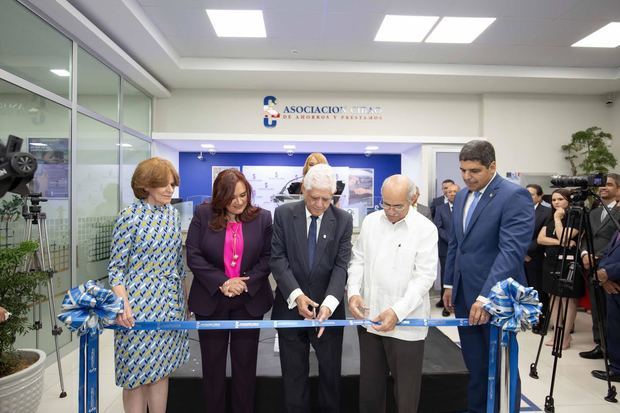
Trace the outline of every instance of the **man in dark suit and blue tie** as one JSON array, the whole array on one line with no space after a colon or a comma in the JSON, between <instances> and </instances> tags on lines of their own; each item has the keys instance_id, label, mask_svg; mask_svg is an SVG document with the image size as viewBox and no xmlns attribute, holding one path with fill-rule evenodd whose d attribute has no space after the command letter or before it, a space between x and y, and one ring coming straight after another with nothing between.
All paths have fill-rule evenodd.
<instances>
[{"instance_id":1,"label":"man in dark suit and blue tie","mask_svg":"<svg viewBox=\"0 0 620 413\"><path fill-rule=\"evenodd\" d=\"M448 202L447 191L450 186L456 183L451 179L445 179L442 183L442 195L432 199L430 206L431 214L433 220L436 212L436 208Z\"/></svg>"},{"instance_id":2,"label":"man in dark suit and blue tie","mask_svg":"<svg viewBox=\"0 0 620 413\"><path fill-rule=\"evenodd\" d=\"M440 264L441 297L436 306L440 308L444 307L443 302L445 263L447 254L448 246L452 224L452 213L454 201L459 188L456 184L450 184L446 191L448 202L444 204L440 204L436 209L434 219L434 223L438 230L438 235L439 239L438 244L438 252ZM442 316L446 317L450 315L449 309L444 308L442 312Z\"/></svg>"},{"instance_id":3,"label":"man in dark suit and blue tie","mask_svg":"<svg viewBox=\"0 0 620 413\"><path fill-rule=\"evenodd\" d=\"M486 412L489 347L489 314L483 308L492 287L498 282L511 277L521 284L526 285L525 273L523 264L526 252L532 238L534 219L531 196L527 190L497 175L494 148L488 141L474 140L464 145L459 156L461 174L467 188L460 191L455 198L451 233L446 261L445 278L444 305L458 317L469 318L470 327L458 327L464 360L470 372L468 399L468 412ZM516 408L519 412L520 390L519 384Z\"/></svg>"},{"instance_id":4,"label":"man in dark suit and blue tie","mask_svg":"<svg viewBox=\"0 0 620 413\"><path fill-rule=\"evenodd\" d=\"M598 265L597 276L600 285L606 290L607 316L606 336L607 352L610 364L609 379L615 382L620 382L620 295L616 288L608 289L608 284L616 284L620 283L620 231L616 231L615 235L604 252L602 257ZM595 377L604 380L608 379L607 371L602 370L594 370L590 373Z\"/></svg>"},{"instance_id":5,"label":"man in dark suit and blue tie","mask_svg":"<svg viewBox=\"0 0 620 413\"><path fill-rule=\"evenodd\" d=\"M336 190L336 175L328 164L319 164L312 167L303 179L303 201L281 205L275 210L273 227L272 248L270 266L277 285L272 320L296 320L316 318L323 321L330 317L345 319L344 307L341 303L344 297L348 266L351 254L352 216L345 211L332 205L332 198ZM309 346L314 347L319 365L318 412L339 412L343 327L324 329L278 329L281 368L284 387L284 404L288 413L307 413L311 412L309 376Z\"/></svg>"}]
</instances>

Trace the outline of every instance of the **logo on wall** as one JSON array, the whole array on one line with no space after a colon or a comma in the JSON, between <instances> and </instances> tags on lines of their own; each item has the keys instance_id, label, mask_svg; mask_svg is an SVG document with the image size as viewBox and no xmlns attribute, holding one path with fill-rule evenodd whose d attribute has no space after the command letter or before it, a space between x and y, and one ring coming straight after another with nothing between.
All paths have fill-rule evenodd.
<instances>
[{"instance_id":1,"label":"logo on wall","mask_svg":"<svg viewBox=\"0 0 620 413\"><path fill-rule=\"evenodd\" d=\"M265 96L263 102L263 110L264 114L263 123L266 128L273 128L277 125L277 121L280 117L280 114L276 108L275 109L276 103L276 97L272 96Z\"/></svg>"},{"instance_id":2,"label":"logo on wall","mask_svg":"<svg viewBox=\"0 0 620 413\"><path fill-rule=\"evenodd\" d=\"M279 120L328 121L379 121L383 120L383 110L382 106L362 105L345 106L343 105L284 105L282 111L276 109L276 97L272 96L265 96L263 100L263 125L267 128L273 128L277 126Z\"/></svg>"}]
</instances>

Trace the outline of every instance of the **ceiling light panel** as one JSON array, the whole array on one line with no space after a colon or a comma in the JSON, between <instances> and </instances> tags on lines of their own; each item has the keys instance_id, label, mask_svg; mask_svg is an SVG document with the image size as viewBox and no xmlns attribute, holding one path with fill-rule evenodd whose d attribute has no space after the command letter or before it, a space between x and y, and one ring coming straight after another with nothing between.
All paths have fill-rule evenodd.
<instances>
[{"instance_id":1,"label":"ceiling light panel","mask_svg":"<svg viewBox=\"0 0 620 413\"><path fill-rule=\"evenodd\" d=\"M374 41L393 42L421 42L426 36L433 26L437 21L439 17L435 16L415 16L393 15L386 15L375 37Z\"/></svg>"},{"instance_id":2,"label":"ceiling light panel","mask_svg":"<svg viewBox=\"0 0 620 413\"><path fill-rule=\"evenodd\" d=\"M218 37L234 37L257 38L266 38L266 33L262 10L214 10L206 9L206 12Z\"/></svg>"},{"instance_id":3,"label":"ceiling light panel","mask_svg":"<svg viewBox=\"0 0 620 413\"><path fill-rule=\"evenodd\" d=\"M60 77L68 77L70 76L70 72L64 69L50 69L50 72Z\"/></svg>"},{"instance_id":4,"label":"ceiling light panel","mask_svg":"<svg viewBox=\"0 0 620 413\"><path fill-rule=\"evenodd\" d=\"M620 22L612 22L573 44L572 47L586 47L609 48L614 48L620 46Z\"/></svg>"},{"instance_id":5,"label":"ceiling light panel","mask_svg":"<svg viewBox=\"0 0 620 413\"><path fill-rule=\"evenodd\" d=\"M427 43L455 43L466 44L471 43L497 19L493 18L458 17L443 17L425 41Z\"/></svg>"}]
</instances>

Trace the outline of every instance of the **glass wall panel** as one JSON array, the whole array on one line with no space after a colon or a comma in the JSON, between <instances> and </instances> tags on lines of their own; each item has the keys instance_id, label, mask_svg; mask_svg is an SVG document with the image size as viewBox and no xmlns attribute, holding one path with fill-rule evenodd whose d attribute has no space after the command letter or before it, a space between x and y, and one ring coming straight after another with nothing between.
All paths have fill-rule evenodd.
<instances>
[{"instance_id":1,"label":"glass wall panel","mask_svg":"<svg viewBox=\"0 0 620 413\"><path fill-rule=\"evenodd\" d=\"M123 182L121 182L122 202L121 208L130 205L135 199L131 185L131 178L138 163L151 157L151 145L150 143L139 138L123 132L121 145L122 155L122 172Z\"/></svg>"},{"instance_id":2,"label":"glass wall panel","mask_svg":"<svg viewBox=\"0 0 620 413\"><path fill-rule=\"evenodd\" d=\"M65 98L70 99L72 42L55 29L23 6L15 0L0 0L0 67L13 74L38 85Z\"/></svg>"},{"instance_id":3,"label":"glass wall panel","mask_svg":"<svg viewBox=\"0 0 620 413\"><path fill-rule=\"evenodd\" d=\"M109 258L112 229L118 212L119 200L119 130L78 113L77 122L77 160L74 177L78 191L74 194L77 206L75 215L77 228L77 269L76 278L78 285L90 279L100 279L107 276L107 266Z\"/></svg>"},{"instance_id":4,"label":"glass wall panel","mask_svg":"<svg viewBox=\"0 0 620 413\"><path fill-rule=\"evenodd\" d=\"M87 108L115 121L118 121L119 104L120 76L107 67L81 48L78 49L77 82L78 104Z\"/></svg>"},{"instance_id":5,"label":"glass wall panel","mask_svg":"<svg viewBox=\"0 0 620 413\"><path fill-rule=\"evenodd\" d=\"M70 109L64 107L35 94L0 80L0 140L5 144L9 133L23 139L22 151L30 151L38 160L38 170L31 184L32 190L41 192L48 201L40 204L46 216L52 264L55 273L52 282L55 292L54 302L58 313L63 294L71 287L68 183L70 152ZM0 209L5 210L0 223L0 249L15 245L25 239L26 222L21 215L21 208L16 211L9 218L6 209L8 202L18 196L7 191L0 200ZM36 306L44 327L40 330L17 338L16 346L21 347L37 347L49 353L54 349L50 321L48 301ZM67 344L71 339L70 333L65 330L59 337L59 345ZM38 225L32 225L32 234L38 234ZM46 288L40 291L46 295ZM38 235L30 238L38 240Z\"/></svg>"},{"instance_id":6,"label":"glass wall panel","mask_svg":"<svg viewBox=\"0 0 620 413\"><path fill-rule=\"evenodd\" d=\"M150 98L128 82L123 79L123 124L148 136L150 136L151 128L151 98Z\"/></svg>"}]
</instances>

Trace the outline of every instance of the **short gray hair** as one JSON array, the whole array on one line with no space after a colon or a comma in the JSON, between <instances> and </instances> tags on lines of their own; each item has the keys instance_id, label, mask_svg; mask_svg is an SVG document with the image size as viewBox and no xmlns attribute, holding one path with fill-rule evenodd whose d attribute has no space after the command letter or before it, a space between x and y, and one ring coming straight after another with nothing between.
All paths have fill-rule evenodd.
<instances>
[{"instance_id":1,"label":"short gray hair","mask_svg":"<svg viewBox=\"0 0 620 413\"><path fill-rule=\"evenodd\" d=\"M332 167L327 164L318 164L311 167L303 178L303 185L305 190L320 189L325 189L330 190L333 195L336 191L336 175Z\"/></svg>"},{"instance_id":2,"label":"short gray hair","mask_svg":"<svg viewBox=\"0 0 620 413\"><path fill-rule=\"evenodd\" d=\"M412 201L416 192L416 186L412 179L404 175L396 174L388 177L384 180L381 189L381 193L383 194L384 187L389 184L394 183L398 183L399 180L404 180L407 184L407 199L410 203Z\"/></svg>"}]
</instances>

